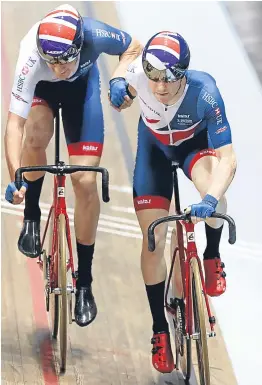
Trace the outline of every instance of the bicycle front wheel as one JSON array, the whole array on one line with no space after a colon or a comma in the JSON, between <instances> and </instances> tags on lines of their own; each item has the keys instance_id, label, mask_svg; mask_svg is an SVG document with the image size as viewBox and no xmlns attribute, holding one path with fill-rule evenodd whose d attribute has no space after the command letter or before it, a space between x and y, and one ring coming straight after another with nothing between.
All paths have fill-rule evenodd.
<instances>
[{"instance_id":1,"label":"bicycle front wheel","mask_svg":"<svg viewBox=\"0 0 262 385\"><path fill-rule=\"evenodd\" d=\"M60 355L60 368L61 372L65 372L66 368L67 342L67 271L66 248L66 225L65 216L62 214L60 214L58 220L58 245L59 249L58 268L58 286L60 290L59 299L59 333Z\"/></svg>"},{"instance_id":2,"label":"bicycle front wheel","mask_svg":"<svg viewBox=\"0 0 262 385\"><path fill-rule=\"evenodd\" d=\"M175 227L172 232L171 243L171 264L175 257L174 265L174 269L172 279L172 292L173 302L174 308L176 312L173 321L175 336L176 360L175 358L176 367L181 369L184 379L187 381L191 378L191 338L187 339L186 334L185 306L184 301L184 294L181 271L180 262L180 257L184 257L184 255L180 255L181 252L184 253L183 249L178 250L178 245L177 232ZM183 230L180 224L180 236L183 237ZM176 254L174 257L174 252Z\"/></svg>"},{"instance_id":3,"label":"bicycle front wheel","mask_svg":"<svg viewBox=\"0 0 262 385\"><path fill-rule=\"evenodd\" d=\"M57 339L58 330L59 324L59 300L58 295L51 291L50 296L48 293L48 303L50 299L50 309L47 309L50 311L51 319L51 325L52 337L53 339ZM55 242L55 238L53 233L54 231L54 210L53 208L50 220L49 229L49 239L48 254L48 258L55 261L55 266L54 268L56 269L57 252L57 248L55 246L55 253L52 257L53 247L53 242ZM58 282L56 281L52 283L53 288L58 286ZM50 269L50 266L48 263L48 266L49 278L51 273ZM57 272L55 269L55 275L57 278Z\"/></svg>"},{"instance_id":4,"label":"bicycle front wheel","mask_svg":"<svg viewBox=\"0 0 262 385\"><path fill-rule=\"evenodd\" d=\"M207 335L206 327L205 322L205 317L203 301L202 289L202 285L200 275L198 262L196 258L192 258L190 263L191 267L192 298L193 307L194 325L193 339L195 339L196 343L197 358L198 364L198 369L199 385L210 385L210 381L209 360L208 356Z\"/></svg>"}]
</instances>

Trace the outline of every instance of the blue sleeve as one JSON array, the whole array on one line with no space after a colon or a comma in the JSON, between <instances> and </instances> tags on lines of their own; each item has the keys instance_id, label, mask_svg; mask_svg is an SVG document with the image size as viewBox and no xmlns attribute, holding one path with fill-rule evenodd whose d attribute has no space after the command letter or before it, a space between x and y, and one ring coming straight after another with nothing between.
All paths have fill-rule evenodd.
<instances>
[{"instance_id":1,"label":"blue sleeve","mask_svg":"<svg viewBox=\"0 0 262 385\"><path fill-rule=\"evenodd\" d=\"M210 76L204 87L202 89L199 95L197 105L198 112L199 116L207 122L207 128L210 138L215 149L223 146L232 143L231 129L226 116L225 107L222 97L216 84L214 79Z\"/></svg>"},{"instance_id":2,"label":"blue sleeve","mask_svg":"<svg viewBox=\"0 0 262 385\"><path fill-rule=\"evenodd\" d=\"M105 53L111 55L117 55L119 56L123 54L129 46L132 39L130 35L124 31L120 30L100 21L88 18L85 18L85 26L88 38L92 41L93 47L97 54Z\"/></svg>"}]
</instances>

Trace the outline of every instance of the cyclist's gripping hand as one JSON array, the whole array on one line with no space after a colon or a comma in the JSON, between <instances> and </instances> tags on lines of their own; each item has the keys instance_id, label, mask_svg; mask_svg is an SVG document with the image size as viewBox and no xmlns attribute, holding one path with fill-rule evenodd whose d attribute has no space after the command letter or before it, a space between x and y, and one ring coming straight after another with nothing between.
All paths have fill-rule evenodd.
<instances>
[{"instance_id":1,"label":"cyclist's gripping hand","mask_svg":"<svg viewBox=\"0 0 262 385\"><path fill-rule=\"evenodd\" d=\"M118 78L111 79L109 83L110 85L109 93L108 97L112 107L118 111L120 111L123 109L130 107L133 102L132 97L131 99L130 94L128 91L128 84L127 82L124 78L120 77L116 77Z\"/></svg>"},{"instance_id":2,"label":"cyclist's gripping hand","mask_svg":"<svg viewBox=\"0 0 262 385\"><path fill-rule=\"evenodd\" d=\"M26 184L23 180L22 185L19 191L17 189L14 182L9 183L9 184L7 187L5 195L5 199L9 202L13 204L20 204L24 199L25 194L28 187L27 182Z\"/></svg>"},{"instance_id":3,"label":"cyclist's gripping hand","mask_svg":"<svg viewBox=\"0 0 262 385\"><path fill-rule=\"evenodd\" d=\"M207 194L200 203L189 206L185 211L186 213L191 214L191 221L195 224L208 218L215 212L216 207L218 203L217 199L212 196L208 194Z\"/></svg>"}]
</instances>

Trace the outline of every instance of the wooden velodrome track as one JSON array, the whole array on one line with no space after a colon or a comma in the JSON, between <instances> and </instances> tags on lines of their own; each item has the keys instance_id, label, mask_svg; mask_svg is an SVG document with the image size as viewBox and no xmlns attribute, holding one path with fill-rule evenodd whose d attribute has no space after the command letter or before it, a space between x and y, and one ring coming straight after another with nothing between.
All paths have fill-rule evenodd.
<instances>
[{"instance_id":1,"label":"wooden velodrome track","mask_svg":"<svg viewBox=\"0 0 262 385\"><path fill-rule=\"evenodd\" d=\"M105 146L101 165L109 170L111 187L110 192L111 200L109 204L101 204L101 217L97 236L94 266L94 292L98 307L98 315L96 321L87 328L80 328L74 323L69 328L68 367L65 376L59 377L55 358L56 346L51 344L48 320L45 308L41 274L34 260L29 260L17 250L17 241L21 226L23 206L13 206L4 201L4 191L9 180L4 156L3 139L2 147L2 384L59 384L120 385L183 384L181 376L175 372L168 375L161 375L151 368L150 357L151 320L140 269L140 258L141 236L133 209L131 189L132 175L137 135L138 105L120 115L107 106L107 80L117 63L117 59L105 56L99 62L101 71L105 126ZM3 138L15 65L18 52L19 42L29 28L49 10L56 6L59 2L3 2L2 8L2 138ZM212 385L235 385L236 381L219 328L217 326L217 338L209 342ZM113 1L92 3L74 2L82 14L94 17L120 27ZM51 199L50 176L46 177L41 197L42 217L42 230L45 221L47 206ZM71 186L68 182L67 201L72 221L74 202ZM53 141L48 150L48 162L53 164ZM62 135L62 159L67 161L67 155L64 139Z\"/></svg>"}]
</instances>

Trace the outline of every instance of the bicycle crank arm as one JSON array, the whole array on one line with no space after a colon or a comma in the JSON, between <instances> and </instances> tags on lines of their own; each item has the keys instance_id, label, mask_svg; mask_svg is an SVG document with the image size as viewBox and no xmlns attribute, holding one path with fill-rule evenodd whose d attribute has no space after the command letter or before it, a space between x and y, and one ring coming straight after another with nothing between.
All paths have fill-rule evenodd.
<instances>
[{"instance_id":1,"label":"bicycle crank arm","mask_svg":"<svg viewBox=\"0 0 262 385\"><path fill-rule=\"evenodd\" d=\"M200 333L194 333L190 336L192 340L199 340L200 338ZM206 332L208 338L215 337L216 335L217 334L213 331L211 332Z\"/></svg>"},{"instance_id":2,"label":"bicycle crank arm","mask_svg":"<svg viewBox=\"0 0 262 385\"><path fill-rule=\"evenodd\" d=\"M52 294L53 293L57 295L60 295L61 293L61 289L59 288L55 288L52 290ZM74 290L72 286L67 286L67 293L69 294L74 293Z\"/></svg>"}]
</instances>

